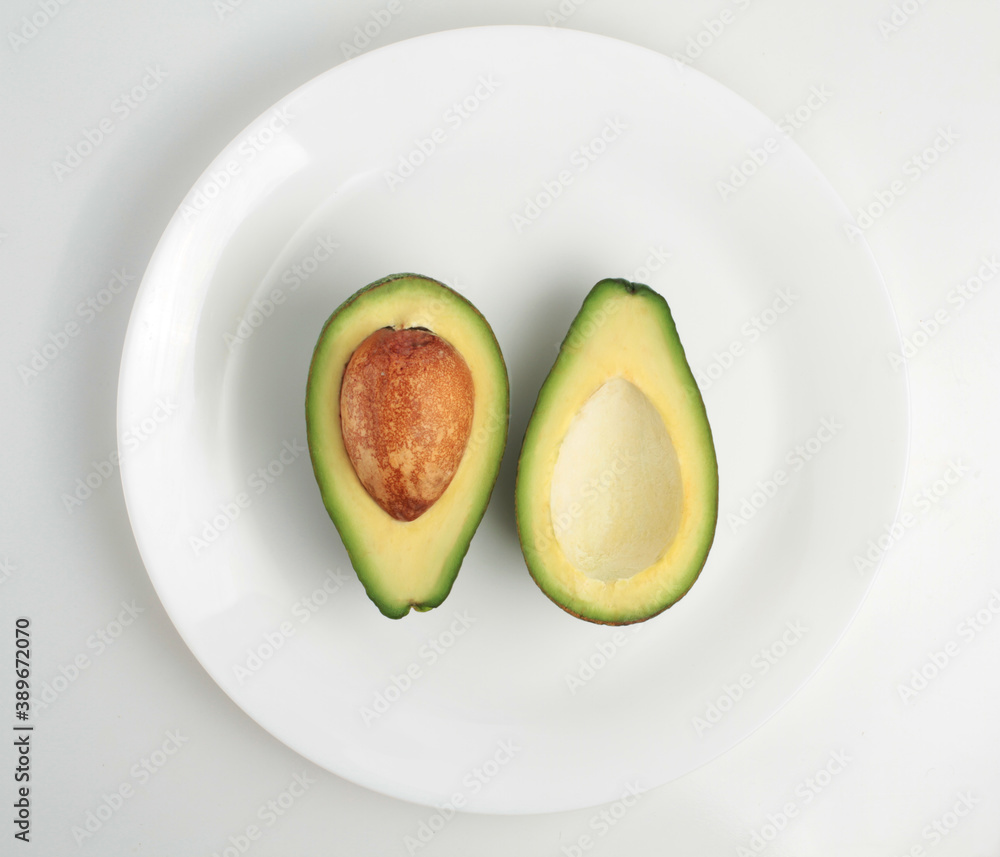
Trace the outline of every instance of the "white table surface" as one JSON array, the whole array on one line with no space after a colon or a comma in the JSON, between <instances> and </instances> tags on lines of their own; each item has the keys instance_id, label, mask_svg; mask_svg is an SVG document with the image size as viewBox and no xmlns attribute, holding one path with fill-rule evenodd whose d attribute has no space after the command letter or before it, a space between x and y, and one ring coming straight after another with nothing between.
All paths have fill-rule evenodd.
<instances>
[{"instance_id":1,"label":"white table surface","mask_svg":"<svg viewBox=\"0 0 1000 857\"><path fill-rule=\"evenodd\" d=\"M0 627L12 648L14 618L32 617L34 693L46 704L33 712L31 843L13 839L16 756L8 739L0 756L0 854L80 855L509 855L915 855L986 857L1000 853L1000 565L996 534L1000 276L963 298L958 289L1000 257L1000 7L984 0L803 4L785 0L730 0L676 4L610 0L322 3L317 0L148 0L143 3L11 0L0 12L0 236L3 511L0 532ZM864 231L894 300L902 334L919 345L907 362L911 392L911 456L902 506L917 522L888 552L874 586L848 633L802 692L751 737L714 762L623 807L521 817L456 815L425 844L418 839L433 810L375 794L317 768L265 733L218 689L184 645L157 600L135 546L115 468L84 504L69 511L63 497L116 450L115 406L121 346L138 282L164 226L203 168L244 126L287 92L344 59L344 46L377 10L398 9L368 48L440 30L486 24L552 24L612 36L674 56L703 41L691 63L779 121L815 96L793 138L818 164L853 212L891 196L893 204ZM52 165L105 118L108 134L68 172ZM5 728L14 726L12 653L0 669ZM917 668L933 677L910 695L899 691ZM49 342L65 344L47 364L31 358ZM121 99L137 86L147 89L141 102ZM942 152L917 162L936 139Z\"/></svg>"}]
</instances>

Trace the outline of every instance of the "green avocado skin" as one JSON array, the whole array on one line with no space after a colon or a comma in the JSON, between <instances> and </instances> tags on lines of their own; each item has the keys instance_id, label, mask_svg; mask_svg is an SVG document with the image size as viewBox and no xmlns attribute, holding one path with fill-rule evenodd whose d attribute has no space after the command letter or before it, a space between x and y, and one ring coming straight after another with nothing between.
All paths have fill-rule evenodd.
<instances>
[{"instance_id":1,"label":"green avocado skin","mask_svg":"<svg viewBox=\"0 0 1000 857\"><path fill-rule=\"evenodd\" d=\"M394 619L405 617L412 608L422 613L439 606L449 595L475 532L484 515L497 478L507 438L509 415L509 382L502 353L489 323L469 301L439 281L410 272L386 276L358 290L334 311L323 326L310 365L305 404L308 446L315 476L326 509L335 526L366 594L384 616ZM423 598L415 599L392 589L391 570L384 568L373 549L381 542L377 516L374 526L361 520L356 505L341 486L359 482L348 461L346 468L333 464L327 449L331 439L325 426L330 418L329 396L335 391L339 402L340 381L350 355L334 366L328 355L342 330L349 325L356 309L380 300L390 312L395 295L412 297L416 292L424 296L430 304L444 300L461 311L463 322L479 337L490 357L488 368L502 391L501 401L480 403L490 408L492 430L476 450L466 449L481 459L484 468L475 495L467 497L447 523L456 532L450 550L430 562L437 584ZM413 545L414 556L420 554L420 545ZM400 557L399 562L410 562L410 557Z\"/></svg>"},{"instance_id":2,"label":"green avocado skin","mask_svg":"<svg viewBox=\"0 0 1000 857\"><path fill-rule=\"evenodd\" d=\"M666 610L686 594L701 573L714 540L718 513L718 465L714 443L703 399L687 360L668 302L649 286L618 278L601 280L590 290L563 341L554 364L540 390L526 430L519 459L515 496L515 512L520 542L527 567L534 581L550 600L575 617L598 624L623 625L642 622ZM546 451L539 448L537 439L541 426L560 411L560 394L564 379L579 368L577 361L593 359L586 348L587 332L590 325L601 325L609 301L623 299L645 302L657 320L663 338L649 348L650 359L669 360L680 379L678 392L681 406L693 414L699 427L698 448L710 475L705 488L705 523L697 534L698 546L688 565L678 577L678 583L653 602L632 604L612 612L569 593L554 579L532 534L534 515L549 514L547 499L536 496L527 477Z\"/></svg>"}]
</instances>

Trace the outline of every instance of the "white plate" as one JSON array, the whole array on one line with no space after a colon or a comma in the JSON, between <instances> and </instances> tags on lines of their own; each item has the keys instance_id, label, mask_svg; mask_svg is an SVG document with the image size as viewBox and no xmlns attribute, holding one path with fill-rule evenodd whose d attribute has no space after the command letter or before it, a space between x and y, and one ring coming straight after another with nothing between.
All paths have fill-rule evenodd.
<instances>
[{"instance_id":1,"label":"white plate","mask_svg":"<svg viewBox=\"0 0 1000 857\"><path fill-rule=\"evenodd\" d=\"M906 380L885 359L899 344L893 313L868 249L845 234L849 214L814 166L768 119L719 84L658 54L602 37L555 29L503 27L446 32L392 45L342 65L303 86L241 133L202 176L168 227L147 269L128 330L120 378L119 429L124 437L122 479L136 540L166 610L195 655L223 689L265 729L310 760L359 784L409 800L498 814L550 811L593 805L676 778L725 751L769 718L813 673L848 626L872 581L874 568L856 570L854 560L896 515L907 450ZM715 545L700 580L678 605L646 624L620 630L580 622L551 604L530 579L520 555L513 517L513 482L519 445L535 395L588 288L608 275L647 281L669 301L692 366L702 376L721 466L720 521ZM492 323L509 366L512 395L510 442L493 499L448 601L437 610L390 622L367 600L321 502L305 449L304 388L312 348L326 316L361 285L401 270L444 279L469 297Z\"/></svg>"}]
</instances>

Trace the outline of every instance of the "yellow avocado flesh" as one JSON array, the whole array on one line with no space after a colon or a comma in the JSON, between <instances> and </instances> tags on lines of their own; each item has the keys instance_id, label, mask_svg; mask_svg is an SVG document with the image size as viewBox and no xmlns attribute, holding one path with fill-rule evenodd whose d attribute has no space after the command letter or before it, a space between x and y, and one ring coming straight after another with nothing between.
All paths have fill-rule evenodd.
<instances>
[{"instance_id":1,"label":"yellow avocado flesh","mask_svg":"<svg viewBox=\"0 0 1000 857\"><path fill-rule=\"evenodd\" d=\"M518 527L526 562L536 582L552 600L571 613L592 621L619 625L643 620L670 606L688 591L702 569L714 536L718 501L718 475L713 441L702 399L683 352L667 303L651 289L619 280L605 280L594 287L573 324L539 396L522 447L516 493Z\"/></svg>"},{"instance_id":2,"label":"yellow avocado flesh","mask_svg":"<svg viewBox=\"0 0 1000 857\"><path fill-rule=\"evenodd\" d=\"M468 301L436 281L414 275L397 275L364 288L341 306L328 320L314 352L306 398L307 433L314 472L325 504L368 595L385 615L398 619L412 608L423 610L439 605L446 598L490 497L506 441L508 410L508 380L502 356L489 325ZM440 498L417 519L409 522L393 519L372 498L356 474L345 447L340 420L340 389L345 367L358 346L377 329L424 327L447 341L463 357L472 375L475 393L472 423L466 448L452 480Z\"/></svg>"}]
</instances>

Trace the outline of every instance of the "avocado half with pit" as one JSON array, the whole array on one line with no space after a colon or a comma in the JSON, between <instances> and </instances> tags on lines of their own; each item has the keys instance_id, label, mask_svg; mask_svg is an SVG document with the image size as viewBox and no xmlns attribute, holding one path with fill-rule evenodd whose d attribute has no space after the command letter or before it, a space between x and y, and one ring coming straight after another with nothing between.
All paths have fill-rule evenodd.
<instances>
[{"instance_id":1,"label":"avocado half with pit","mask_svg":"<svg viewBox=\"0 0 1000 857\"><path fill-rule=\"evenodd\" d=\"M714 538L718 508L718 474L716 454L704 403L687 361L667 302L650 287L612 278L594 285L571 327L541 389L522 444L516 487L516 516L522 549L530 574L549 598L568 612L592 622L618 625L644 621L671 606L689 591L703 568Z\"/></svg>"},{"instance_id":2,"label":"avocado half with pit","mask_svg":"<svg viewBox=\"0 0 1000 857\"><path fill-rule=\"evenodd\" d=\"M483 517L496 480L507 437L509 405L508 377L502 354L489 324L469 301L440 282L414 274L396 274L361 289L338 308L324 325L311 361L306 398L308 448L322 498L368 596L386 617L401 618L412 608L423 611L440 605L449 594L473 535Z\"/></svg>"}]
</instances>

